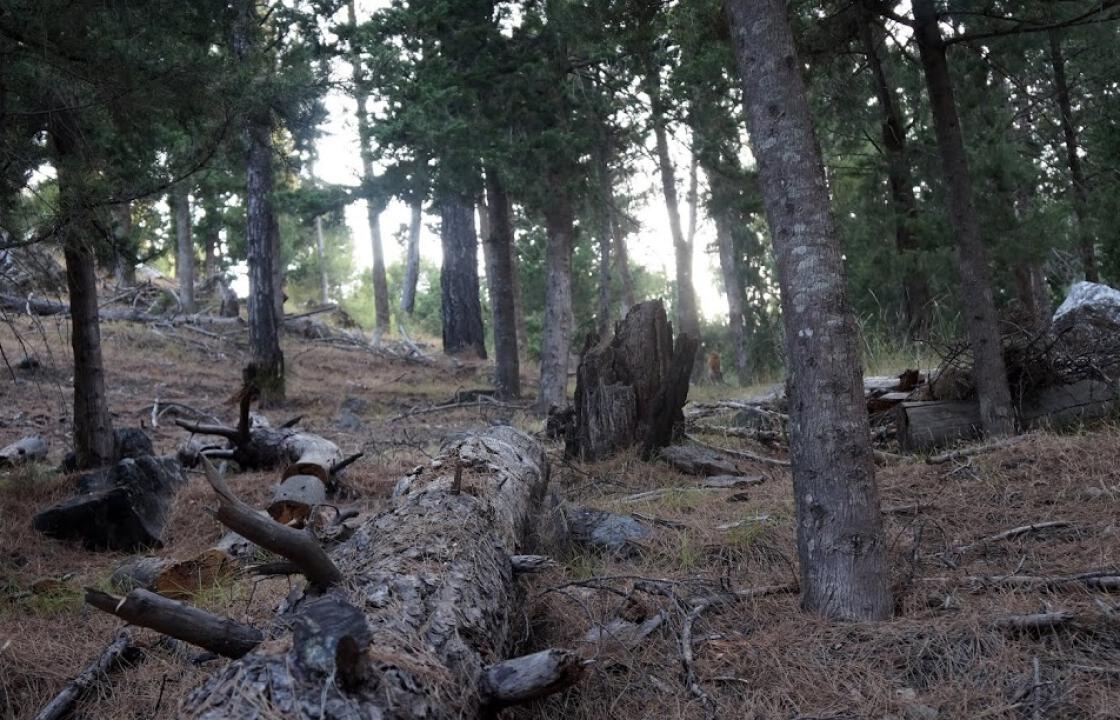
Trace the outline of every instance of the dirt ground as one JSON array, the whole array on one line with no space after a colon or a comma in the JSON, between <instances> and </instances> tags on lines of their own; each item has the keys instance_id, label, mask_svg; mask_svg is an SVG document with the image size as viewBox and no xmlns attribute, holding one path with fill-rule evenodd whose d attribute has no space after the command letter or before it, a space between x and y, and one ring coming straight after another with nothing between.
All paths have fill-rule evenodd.
<instances>
[{"instance_id":1,"label":"dirt ground","mask_svg":"<svg viewBox=\"0 0 1120 720\"><path fill-rule=\"evenodd\" d=\"M793 592L730 600L731 591L791 583L798 577L789 471L742 462L743 473L765 475L765 483L743 490L698 490L697 480L626 454L596 465L569 462L552 446L554 489L573 502L634 515L653 529L653 535L624 557L575 550L557 558L561 566L525 581L526 637L518 653L549 646L577 648L588 660L585 681L567 692L506 714L518 718L1097 718L1120 717L1120 605L1114 595L1076 583L1047 588L1008 588L999 583L1007 575L1055 575L1120 568L1120 430L1108 426L1066 435L1037 434L1012 447L938 466L914 458L883 465L879 472L897 603L897 617L884 623L831 624L800 612ZM70 377L65 320L21 321L0 325L0 345L11 370L0 366L0 446L36 431L51 442L50 463L0 474L0 718L29 718L108 644L120 622L82 605L82 587L104 587L121 554L91 552L40 536L30 528L33 513L71 494L74 478L53 471L68 446ZM266 412L276 422L301 414L303 427L336 440L345 453L366 452L347 472L361 510L375 513L397 478L438 450L440 439L450 433L503 420L537 432L541 422L523 412L482 405L469 411L413 413L450 400L457 390L487 386L488 366L437 359L431 366L388 359L361 351L287 338L288 402ZM110 401L116 426L145 426L161 452L171 453L187 436L167 409L152 427L152 402L180 403L230 423L244 355L241 336L215 338L186 329L115 323L103 327ZM145 660L117 674L79 705L75 718L144 718L170 716L182 696L224 661L197 662L197 651L141 634ZM215 504L202 476L192 474L189 487L178 497L161 555L184 558L207 547L223 533L206 509ZM263 627L289 588L289 580L237 577L205 591L193 603ZM634 647L613 636L586 642L587 631L620 617L641 622L661 612L665 622ZM1062 610L1073 612L1074 620L1045 632L1012 632L998 626L1008 615ZM230 485L250 503L266 498L275 473L233 475ZM983 539L1010 528L1046 521L1069 524L985 543ZM781 450L708 434L707 442L780 456ZM14 367L25 354L37 357L42 366L30 372ZM670 491L634 503L627 496L662 487ZM702 613L692 610L697 599L712 600Z\"/></svg>"}]
</instances>

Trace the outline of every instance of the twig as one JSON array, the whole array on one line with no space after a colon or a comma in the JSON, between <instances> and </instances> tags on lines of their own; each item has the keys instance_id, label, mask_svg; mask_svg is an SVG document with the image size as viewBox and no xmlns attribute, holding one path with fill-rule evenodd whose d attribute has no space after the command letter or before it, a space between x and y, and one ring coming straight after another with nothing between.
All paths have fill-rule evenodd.
<instances>
[{"instance_id":1,"label":"twig","mask_svg":"<svg viewBox=\"0 0 1120 720\"><path fill-rule=\"evenodd\" d=\"M75 703L93 687L96 683L122 664L139 655L132 643L131 633L126 629L122 629L96 659L88 666L57 695L36 715L34 720L57 720L67 715Z\"/></svg>"},{"instance_id":2,"label":"twig","mask_svg":"<svg viewBox=\"0 0 1120 720\"><path fill-rule=\"evenodd\" d=\"M334 465L329 469L329 474L334 475L340 472L348 466L359 459L365 456L365 452L358 452L348 457Z\"/></svg>"},{"instance_id":3,"label":"twig","mask_svg":"<svg viewBox=\"0 0 1120 720\"><path fill-rule=\"evenodd\" d=\"M713 599L707 599L689 611L684 617L680 635L680 657L685 679L685 683L691 693L699 699L704 706L706 715L710 718L715 718L715 708L712 699L704 689L698 679L695 670L692 642L692 632L695 621L717 601Z\"/></svg>"},{"instance_id":4,"label":"twig","mask_svg":"<svg viewBox=\"0 0 1120 720\"><path fill-rule=\"evenodd\" d=\"M1052 630L1066 625L1072 622L1075 617L1073 613L1068 611L1054 611L1041 613L1007 616L994 620L991 625L998 629L1014 632L1040 632L1046 630Z\"/></svg>"},{"instance_id":5,"label":"twig","mask_svg":"<svg viewBox=\"0 0 1120 720\"><path fill-rule=\"evenodd\" d=\"M184 429L196 434L224 437L230 440L236 440L238 437L238 429L227 426L214 424L206 424L188 421L180 419L175 419L175 424Z\"/></svg>"},{"instance_id":6,"label":"twig","mask_svg":"<svg viewBox=\"0 0 1120 720\"><path fill-rule=\"evenodd\" d=\"M508 409L523 410L531 407L532 403L516 403L500 402L489 398L484 403L483 398L490 397L481 395L469 402L459 402L414 409L390 418L387 422L394 422L414 416L462 409L489 407L499 409Z\"/></svg>"},{"instance_id":7,"label":"twig","mask_svg":"<svg viewBox=\"0 0 1120 720\"><path fill-rule=\"evenodd\" d=\"M980 546L1014 538L1024 535L1050 529L1066 528L1072 526L1072 522L1061 520L1056 520L1030 524L1013 528L991 535L973 543L955 548L958 553L966 552Z\"/></svg>"}]
</instances>

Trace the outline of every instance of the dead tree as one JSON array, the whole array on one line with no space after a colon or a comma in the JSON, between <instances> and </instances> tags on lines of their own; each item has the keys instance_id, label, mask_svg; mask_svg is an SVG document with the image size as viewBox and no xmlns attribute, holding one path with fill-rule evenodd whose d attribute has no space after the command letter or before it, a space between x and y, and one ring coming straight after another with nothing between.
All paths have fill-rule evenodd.
<instances>
[{"instance_id":1,"label":"dead tree","mask_svg":"<svg viewBox=\"0 0 1120 720\"><path fill-rule=\"evenodd\" d=\"M218 521L288 560L309 579L306 589L293 595L275 641L262 643L222 669L187 696L180 707L180 718L262 718L267 713L325 718L466 718L567 687L579 678L583 666L574 654L555 649L507 661L519 629L518 594L511 556L522 551L548 484L548 464L537 442L513 428L499 427L463 439L446 449L436 467L461 469L457 487L454 473L432 473L426 485L417 476L392 507L365 522L355 535L326 554L310 533L286 527L254 511L231 493L218 472L206 461L208 477L219 498ZM216 639L201 630L226 621L210 615L195 623L182 608L165 605L160 610L175 613L181 622L161 624L160 630L189 641ZM221 648L235 654L255 637L251 628L236 627L241 645ZM130 606L128 598L112 607L122 611ZM140 613L129 615L130 622L142 622Z\"/></svg>"},{"instance_id":2,"label":"dead tree","mask_svg":"<svg viewBox=\"0 0 1120 720\"><path fill-rule=\"evenodd\" d=\"M645 457L671 442L675 426L683 420L682 408L686 398L698 340L685 334L678 336L675 348L671 329L660 299L637 304L619 324L612 340L600 343L593 335L582 355L577 373L574 424L567 438L567 454L588 459L600 459L618 450L641 443Z\"/></svg>"}]
</instances>

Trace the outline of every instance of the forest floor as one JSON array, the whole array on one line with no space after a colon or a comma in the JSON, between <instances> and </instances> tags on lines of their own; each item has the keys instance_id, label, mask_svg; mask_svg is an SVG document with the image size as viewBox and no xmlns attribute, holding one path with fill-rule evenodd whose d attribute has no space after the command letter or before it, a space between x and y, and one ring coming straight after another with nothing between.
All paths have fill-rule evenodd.
<instances>
[{"instance_id":1,"label":"forest floor","mask_svg":"<svg viewBox=\"0 0 1120 720\"><path fill-rule=\"evenodd\" d=\"M1120 717L1120 608L1115 597L1074 583L1051 589L1009 588L975 578L1014 575L1056 575L1120 567L1120 428L1106 427L1063 435L1037 434L1014 446L940 466L909 458L878 470L898 609L894 620L876 623L829 623L800 612L796 594L777 594L720 603L686 621L686 606L674 600L698 589L740 589L788 583L798 577L789 470L742 462L743 473L766 475L766 483L743 490L699 490L695 479L627 454L599 464L569 463L553 445L553 487L571 502L637 515L654 526L654 536L628 557L574 551L525 583L528 638L520 652L551 646L577 648L593 661L581 685L507 715L518 718L1052 718ZM0 719L29 718L108 643L120 621L82 605L82 586L106 586L111 569L124 557L43 538L30 528L33 513L72 494L73 479L53 472L68 445L70 393L68 338L64 320L0 327L0 344L13 366L26 351L43 362L37 371L13 370L0 384L0 446L34 432L51 440L50 464L0 474ZM345 453L367 452L346 474L362 511L377 511L396 479L437 451L442 437L501 420L538 433L542 423L525 412L483 404L467 410L408 414L449 401L458 390L487 386L487 365L438 359L425 366L301 339L285 339L289 400L266 412L275 422L303 414L302 426L336 441ZM244 349L236 342L163 327L111 322L102 328L110 401L116 426L146 426L160 452L172 453L186 436L166 415L152 428L152 402L179 402L232 423ZM82 702L76 718L150 718L170 715L181 697L223 661L192 664L192 654L166 647L146 633L147 657ZM194 473L177 500L161 554L183 558L210 546L223 532L205 509L214 504L203 477ZM290 587L288 579L233 578L194 599L199 606L264 626ZM664 610L667 620L635 648L607 640L584 642L587 630L621 616L638 620ZM1053 631L1016 633L998 628L1000 618L1045 610L1072 612L1076 619ZM230 478L234 490L252 503L266 499L275 473L243 473ZM988 543L983 539L1016 526L1059 520L1069 525ZM690 629L695 685L684 683L681 635ZM666 581L670 597L642 591L642 577ZM671 490L647 501L623 502L631 494L663 487ZM726 447L749 447L749 442L717 438ZM724 387L728 399L742 391Z\"/></svg>"}]
</instances>

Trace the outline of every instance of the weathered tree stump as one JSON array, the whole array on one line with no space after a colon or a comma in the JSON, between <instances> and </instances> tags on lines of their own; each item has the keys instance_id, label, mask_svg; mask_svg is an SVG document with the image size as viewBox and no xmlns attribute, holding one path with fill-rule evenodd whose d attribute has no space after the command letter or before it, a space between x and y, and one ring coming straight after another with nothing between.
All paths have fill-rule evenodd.
<instances>
[{"instance_id":1,"label":"weathered tree stump","mask_svg":"<svg viewBox=\"0 0 1120 720\"><path fill-rule=\"evenodd\" d=\"M699 340L682 334L674 345L672 331L661 300L636 304L616 327L615 336L608 341L589 336L577 373L573 423L567 435L567 454L589 460L601 459L621 449L641 443L645 457L671 442L674 428L683 419L682 408L687 397L690 375Z\"/></svg>"}]
</instances>

